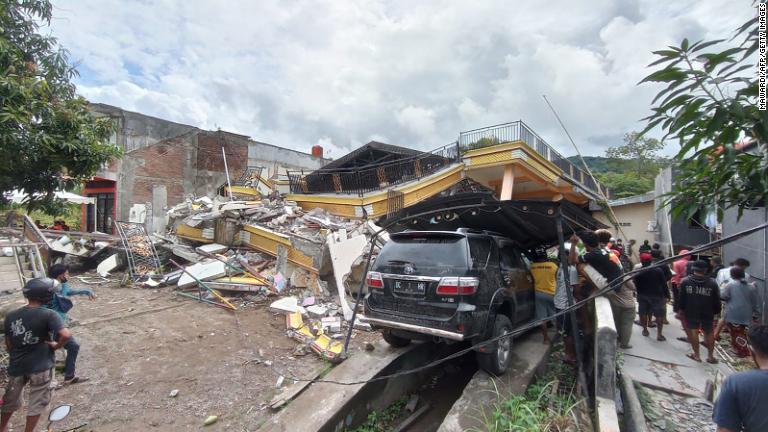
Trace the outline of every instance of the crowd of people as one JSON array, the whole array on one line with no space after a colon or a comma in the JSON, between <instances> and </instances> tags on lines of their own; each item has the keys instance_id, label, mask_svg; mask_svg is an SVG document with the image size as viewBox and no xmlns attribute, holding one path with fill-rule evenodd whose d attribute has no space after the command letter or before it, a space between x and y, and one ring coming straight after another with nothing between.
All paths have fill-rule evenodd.
<instances>
[{"instance_id":1,"label":"crowd of people","mask_svg":"<svg viewBox=\"0 0 768 432\"><path fill-rule=\"evenodd\" d=\"M571 236L568 257L570 292L575 300L585 298L596 290L601 290L632 269L634 274L604 294L611 304L620 349L629 349L634 324L642 326L642 336L649 337L651 328L655 328L656 341L665 343L664 328L668 324L667 309L670 304L686 335L682 340L689 344L692 351L686 355L693 361L702 362L701 345L707 349L706 362L716 365L715 346L722 332L729 332L732 355L742 358L752 356L758 370L727 378L715 409L714 420L720 427L719 432L768 430L768 416L763 412L768 405L768 326L760 325L757 289L746 270L751 265L747 259L739 258L726 267L719 257L693 259L686 248L679 251L680 258L673 262L672 267L658 262L664 259L661 247L646 240L637 250L637 264L632 266L628 257L634 255L634 241L630 241L625 249L621 240L613 240L610 230L582 231ZM533 252L534 259L531 268L536 294L536 317L542 319L568 307L568 292L562 270L554 261L549 261L543 248ZM571 324L566 313L558 321L558 329L563 333L567 363L575 360ZM591 326L586 309L582 307L577 315L578 331L588 335ZM544 343L549 342L546 325L542 325Z\"/></svg>"}]
</instances>

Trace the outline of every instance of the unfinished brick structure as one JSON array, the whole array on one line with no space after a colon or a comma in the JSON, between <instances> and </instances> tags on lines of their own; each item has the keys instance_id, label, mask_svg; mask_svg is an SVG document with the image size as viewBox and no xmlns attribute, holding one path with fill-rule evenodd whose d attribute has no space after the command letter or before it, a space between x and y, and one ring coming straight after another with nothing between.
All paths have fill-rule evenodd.
<instances>
[{"instance_id":1,"label":"unfinished brick structure","mask_svg":"<svg viewBox=\"0 0 768 432\"><path fill-rule=\"evenodd\" d=\"M83 207L83 228L111 232L111 220L128 220L131 208L135 204L143 205L146 210L146 228L158 232L164 230L164 209L178 203L188 196L213 196L226 179L222 151L224 147L231 177L236 177L249 166L262 166L269 175L289 169L313 170L323 166L327 160L309 154L254 141L247 136L221 131L209 131L140 114L103 104L92 104L91 108L96 114L113 118L118 126L111 142L125 150L124 156L108 166L84 186L83 194L98 198L97 211Z\"/></svg>"}]
</instances>

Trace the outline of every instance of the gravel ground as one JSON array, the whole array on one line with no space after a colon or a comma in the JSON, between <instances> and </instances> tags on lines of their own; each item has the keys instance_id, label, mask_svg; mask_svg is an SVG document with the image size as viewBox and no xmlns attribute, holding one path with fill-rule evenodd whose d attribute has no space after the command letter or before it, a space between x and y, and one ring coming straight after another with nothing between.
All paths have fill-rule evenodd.
<instances>
[{"instance_id":1,"label":"gravel ground","mask_svg":"<svg viewBox=\"0 0 768 432\"><path fill-rule=\"evenodd\" d=\"M687 397L673 393L652 389L645 386L638 386L638 395L641 401L649 430L653 432L716 432L717 427L711 422L713 405L703 398Z\"/></svg>"}]
</instances>

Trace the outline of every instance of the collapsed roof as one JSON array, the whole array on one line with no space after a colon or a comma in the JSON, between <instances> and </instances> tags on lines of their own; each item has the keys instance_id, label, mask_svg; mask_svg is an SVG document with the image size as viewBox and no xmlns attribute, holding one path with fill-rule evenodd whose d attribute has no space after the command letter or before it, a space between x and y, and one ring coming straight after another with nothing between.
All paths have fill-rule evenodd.
<instances>
[{"instance_id":1,"label":"collapsed roof","mask_svg":"<svg viewBox=\"0 0 768 432\"><path fill-rule=\"evenodd\" d=\"M454 231L459 228L467 228L497 232L514 240L523 247L528 248L540 245L553 245L557 243L558 208L562 209L562 224L565 238L576 232L607 227L577 205L564 200L556 202L548 201L520 200L500 201L488 193L467 193L444 197L436 197L403 209L399 212L381 221L382 225L389 228L392 232L405 230Z\"/></svg>"}]
</instances>

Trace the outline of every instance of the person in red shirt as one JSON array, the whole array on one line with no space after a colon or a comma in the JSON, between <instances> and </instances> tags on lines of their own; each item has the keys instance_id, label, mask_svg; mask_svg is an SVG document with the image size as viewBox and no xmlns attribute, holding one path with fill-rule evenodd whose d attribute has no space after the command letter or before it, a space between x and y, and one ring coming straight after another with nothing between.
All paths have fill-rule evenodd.
<instances>
[{"instance_id":1,"label":"person in red shirt","mask_svg":"<svg viewBox=\"0 0 768 432\"><path fill-rule=\"evenodd\" d=\"M691 256L685 256L673 262L673 270L674 274L671 279L673 295L673 311L678 313L679 307L679 286L683 278L687 277L686 271L687 263L691 260ZM678 252L681 255L690 252L686 248Z\"/></svg>"}]
</instances>

